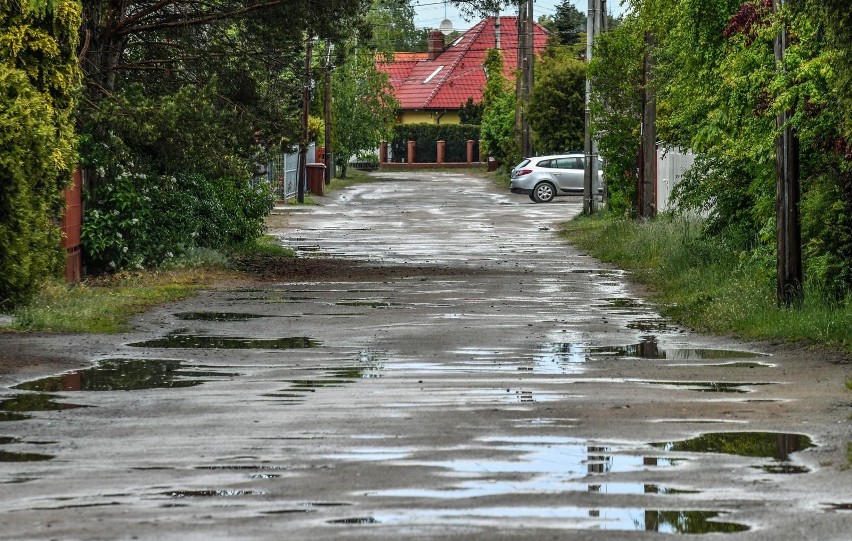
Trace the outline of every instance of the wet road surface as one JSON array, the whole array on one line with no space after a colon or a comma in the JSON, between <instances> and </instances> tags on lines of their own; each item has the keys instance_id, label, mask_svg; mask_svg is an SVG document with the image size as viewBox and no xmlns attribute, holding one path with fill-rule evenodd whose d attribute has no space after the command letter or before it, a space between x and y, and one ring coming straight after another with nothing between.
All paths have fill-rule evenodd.
<instances>
[{"instance_id":1,"label":"wet road surface","mask_svg":"<svg viewBox=\"0 0 852 541\"><path fill-rule=\"evenodd\" d=\"M404 278L319 282L307 276L216 291L153 311L138 320L138 331L113 342L100 338L88 368L38 379L4 378L0 394L0 539L13 539L654 539L701 533L712 539L751 540L852 539L852 476L843 462L852 399L843 391L844 368L686 331L663 318L625 282L625 275L558 241L556 225L581 211L579 197L540 206L462 174L397 174L334 194L322 206L292 211L291 228L278 234L304 258L318 255L412 268ZM815 377L801 382L801 370Z\"/></svg>"}]
</instances>

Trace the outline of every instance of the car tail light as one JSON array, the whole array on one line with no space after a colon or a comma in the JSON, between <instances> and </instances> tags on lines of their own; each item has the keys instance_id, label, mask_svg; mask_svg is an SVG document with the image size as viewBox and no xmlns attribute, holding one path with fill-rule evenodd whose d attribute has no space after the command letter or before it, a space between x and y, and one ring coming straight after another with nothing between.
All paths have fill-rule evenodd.
<instances>
[{"instance_id":1,"label":"car tail light","mask_svg":"<svg viewBox=\"0 0 852 541\"><path fill-rule=\"evenodd\" d=\"M515 175L516 177L521 176L523 176L532 173L532 170L530 169L521 169L523 170L516 171Z\"/></svg>"}]
</instances>

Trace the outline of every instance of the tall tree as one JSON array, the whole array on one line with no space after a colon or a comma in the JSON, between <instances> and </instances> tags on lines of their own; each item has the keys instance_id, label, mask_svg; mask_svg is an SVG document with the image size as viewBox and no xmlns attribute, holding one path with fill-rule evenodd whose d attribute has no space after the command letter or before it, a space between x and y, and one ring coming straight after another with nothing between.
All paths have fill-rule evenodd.
<instances>
[{"instance_id":1,"label":"tall tree","mask_svg":"<svg viewBox=\"0 0 852 541\"><path fill-rule=\"evenodd\" d=\"M583 123L586 65L572 53L549 49L549 54L545 54L537 68L537 75L531 96L529 111L529 120L534 134L535 146L539 154L581 149L583 145L584 133Z\"/></svg>"},{"instance_id":2,"label":"tall tree","mask_svg":"<svg viewBox=\"0 0 852 541\"><path fill-rule=\"evenodd\" d=\"M376 68L377 51L367 48L359 48L355 39L346 46L345 55L346 61L336 68L333 77L333 149L337 163L341 166L342 176L346 176L346 167L351 157L360 153L374 151L382 140L388 140L393 126L398 105L387 75Z\"/></svg>"}]
</instances>

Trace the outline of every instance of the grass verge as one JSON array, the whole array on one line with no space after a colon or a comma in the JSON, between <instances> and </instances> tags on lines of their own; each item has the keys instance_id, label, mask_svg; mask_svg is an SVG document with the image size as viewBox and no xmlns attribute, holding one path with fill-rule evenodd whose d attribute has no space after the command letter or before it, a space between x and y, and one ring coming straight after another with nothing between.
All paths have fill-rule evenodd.
<instances>
[{"instance_id":1,"label":"grass verge","mask_svg":"<svg viewBox=\"0 0 852 541\"><path fill-rule=\"evenodd\" d=\"M68 285L59 281L46 283L34 300L26 306L20 307L12 313L12 324L7 327L19 331L91 333L114 333L126 331L131 318L157 305L181 300L218 281L239 278L243 276L231 267L230 261L240 257L258 258L293 257L293 251L276 243L272 237L264 236L254 243L240 248L227 256L211 250L196 250L184 256L165 269L135 272L124 272L109 276L90 278L78 284Z\"/></svg>"},{"instance_id":2,"label":"grass verge","mask_svg":"<svg viewBox=\"0 0 852 541\"><path fill-rule=\"evenodd\" d=\"M778 339L790 341L808 341L852 351L852 300L841 303L826 302L817 291L811 291L806 287L804 304L796 310L776 307L774 276L758 264L743 258L722 243L705 237L700 223L688 219L663 217L647 222L638 222L602 214L591 218L582 217L564 225L564 233L571 243L589 252L592 256L631 271L636 281L649 287L656 301L660 303L665 315L696 329L754 339Z\"/></svg>"}]
</instances>

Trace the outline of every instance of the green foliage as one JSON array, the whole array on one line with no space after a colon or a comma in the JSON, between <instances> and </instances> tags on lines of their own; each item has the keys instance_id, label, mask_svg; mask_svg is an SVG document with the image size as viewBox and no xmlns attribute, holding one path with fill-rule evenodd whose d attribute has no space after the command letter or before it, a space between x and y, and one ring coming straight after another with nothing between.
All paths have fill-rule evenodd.
<instances>
[{"instance_id":1,"label":"green foliage","mask_svg":"<svg viewBox=\"0 0 852 541\"><path fill-rule=\"evenodd\" d=\"M367 15L367 19L372 29L372 39L371 44L378 50L387 53L409 51L420 51L426 48L427 35L425 31L417 29L414 24L414 9L410 2L401 2L397 0L373 0L372 5Z\"/></svg>"},{"instance_id":2,"label":"green foliage","mask_svg":"<svg viewBox=\"0 0 852 541\"><path fill-rule=\"evenodd\" d=\"M635 213L637 183L638 151L640 140L640 123L642 108L642 84L641 61L644 48L641 22L635 15L631 15L618 27L598 39L594 53L588 69L592 82L593 95L591 104L592 116L592 130L599 143L599 152L606 164L605 175L609 195L608 206L615 213L631 216Z\"/></svg>"},{"instance_id":3,"label":"green foliage","mask_svg":"<svg viewBox=\"0 0 852 541\"><path fill-rule=\"evenodd\" d=\"M556 7L556 11L552 20L553 31L558 44L569 45L579 43L582 36L586 31L587 20L585 14L579 11L571 0L562 0Z\"/></svg>"},{"instance_id":4,"label":"green foliage","mask_svg":"<svg viewBox=\"0 0 852 541\"><path fill-rule=\"evenodd\" d=\"M520 158L520 153L515 136L515 112L517 100L515 95L503 73L503 59L501 51L492 49L488 51L487 56L483 64L486 74L487 81L483 94L483 115L481 129L481 136L487 155L493 157L505 167L514 165Z\"/></svg>"},{"instance_id":5,"label":"green foliage","mask_svg":"<svg viewBox=\"0 0 852 541\"><path fill-rule=\"evenodd\" d=\"M27 301L45 279L62 271L63 261L57 224L63 208L62 190L69 182L76 157L73 114L79 76L75 53L80 17L79 4L71 0L57 0L41 5L25 2L4 2L0 8L0 93L4 98L0 113L0 224L0 308L5 309Z\"/></svg>"},{"instance_id":6,"label":"green foliage","mask_svg":"<svg viewBox=\"0 0 852 541\"><path fill-rule=\"evenodd\" d=\"M585 85L586 69L585 63L570 54L560 54L552 50L537 64L535 81L531 95L528 115L534 138L534 146L538 154L544 154L582 149L584 140Z\"/></svg>"},{"instance_id":7,"label":"green foliage","mask_svg":"<svg viewBox=\"0 0 852 541\"><path fill-rule=\"evenodd\" d=\"M465 103L460 108L459 110L460 124L476 125L480 125L482 121L483 106L481 102L478 103L474 103L473 98L469 97Z\"/></svg>"},{"instance_id":8,"label":"green foliage","mask_svg":"<svg viewBox=\"0 0 852 541\"><path fill-rule=\"evenodd\" d=\"M454 162L461 163L467 160L466 141L471 140L475 141L473 161L478 161L478 142L480 135L480 126L420 123L416 124L407 124L395 126L393 131L394 135L390 143L395 162L407 162L407 144L409 140L416 142L415 151L417 163L435 163L437 159L437 141L441 140L445 141L445 162Z\"/></svg>"}]
</instances>

